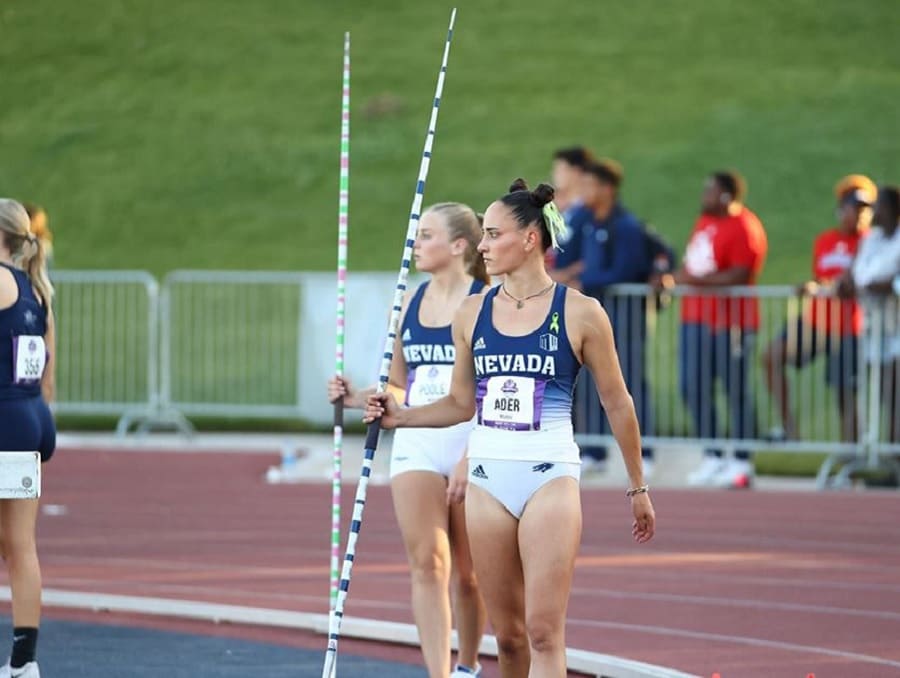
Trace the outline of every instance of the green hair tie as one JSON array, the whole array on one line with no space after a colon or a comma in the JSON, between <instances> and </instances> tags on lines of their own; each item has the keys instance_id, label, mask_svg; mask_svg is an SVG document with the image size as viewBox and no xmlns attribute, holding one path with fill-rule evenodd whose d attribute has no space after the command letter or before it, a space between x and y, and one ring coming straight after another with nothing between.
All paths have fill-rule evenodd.
<instances>
[{"instance_id":1,"label":"green hair tie","mask_svg":"<svg viewBox=\"0 0 900 678\"><path fill-rule=\"evenodd\" d=\"M551 244L554 249L560 249L558 239L566 233L567 229L565 220L554 202L550 201L542 209L543 216L551 239Z\"/></svg>"}]
</instances>

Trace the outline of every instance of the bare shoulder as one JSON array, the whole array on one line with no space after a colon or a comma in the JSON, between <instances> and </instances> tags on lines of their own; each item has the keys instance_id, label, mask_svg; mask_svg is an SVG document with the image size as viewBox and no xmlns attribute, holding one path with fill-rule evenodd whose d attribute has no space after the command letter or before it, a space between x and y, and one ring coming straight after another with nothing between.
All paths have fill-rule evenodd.
<instances>
[{"instance_id":1,"label":"bare shoulder","mask_svg":"<svg viewBox=\"0 0 900 678\"><path fill-rule=\"evenodd\" d=\"M485 299L484 293L477 293L479 294L469 295L464 299L455 313L454 322L458 320L474 320L477 316L481 309Z\"/></svg>"},{"instance_id":2,"label":"bare shoulder","mask_svg":"<svg viewBox=\"0 0 900 678\"><path fill-rule=\"evenodd\" d=\"M584 323L594 323L602 320L606 318L606 313L599 301L592 297L585 295L581 292L567 287L566 306L566 314L567 322L573 322L577 324Z\"/></svg>"},{"instance_id":3,"label":"bare shoulder","mask_svg":"<svg viewBox=\"0 0 900 678\"><path fill-rule=\"evenodd\" d=\"M598 300L570 288L567 291L565 316L566 330L576 355L581 356L582 348L587 341L602 338L609 329L609 321L606 311Z\"/></svg>"},{"instance_id":4,"label":"bare shoulder","mask_svg":"<svg viewBox=\"0 0 900 678\"><path fill-rule=\"evenodd\" d=\"M454 315L452 326L455 339L462 339L468 346L479 313L482 307L485 298L484 295L477 294L466 297L457 309Z\"/></svg>"}]
</instances>

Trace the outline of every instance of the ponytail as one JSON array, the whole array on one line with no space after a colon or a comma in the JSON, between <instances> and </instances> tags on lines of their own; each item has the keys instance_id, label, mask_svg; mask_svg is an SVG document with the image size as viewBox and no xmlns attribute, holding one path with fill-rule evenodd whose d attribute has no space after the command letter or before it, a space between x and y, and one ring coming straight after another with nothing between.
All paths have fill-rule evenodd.
<instances>
[{"instance_id":1,"label":"ponytail","mask_svg":"<svg viewBox=\"0 0 900 678\"><path fill-rule=\"evenodd\" d=\"M486 269L486 265L482 255L477 249L478 243L476 242L473 247L470 243L466 253L468 266L467 271L473 278L488 286L491 284L491 278ZM479 229L483 228L484 220L484 214L478 211L475 215L479 225Z\"/></svg>"},{"instance_id":2,"label":"ponytail","mask_svg":"<svg viewBox=\"0 0 900 678\"><path fill-rule=\"evenodd\" d=\"M491 279L486 270L486 265L482 255L476 250L467 261L468 264L467 271L473 278L487 285L491 285ZM468 249L466 254L469 255Z\"/></svg>"},{"instance_id":3,"label":"ponytail","mask_svg":"<svg viewBox=\"0 0 900 678\"><path fill-rule=\"evenodd\" d=\"M19 261L20 267L25 271L47 310L51 309L54 290L47 271L47 259L46 248L41 239L33 235L28 235L23 243Z\"/></svg>"}]
</instances>

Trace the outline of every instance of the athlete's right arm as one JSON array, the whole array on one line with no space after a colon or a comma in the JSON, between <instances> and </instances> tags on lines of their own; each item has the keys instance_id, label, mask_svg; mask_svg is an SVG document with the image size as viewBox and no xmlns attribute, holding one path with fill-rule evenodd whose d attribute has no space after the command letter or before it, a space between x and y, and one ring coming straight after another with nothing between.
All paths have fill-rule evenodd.
<instances>
[{"instance_id":1,"label":"athlete's right arm","mask_svg":"<svg viewBox=\"0 0 900 678\"><path fill-rule=\"evenodd\" d=\"M476 319L484 298L481 294L466 297L455 314L452 326L455 354L455 358L449 394L431 404L419 407L401 408L391 394L375 394L369 397L363 422L368 423L380 417L382 427L387 429L402 427L443 428L470 420L475 412L475 397L474 370L470 340Z\"/></svg>"}]
</instances>

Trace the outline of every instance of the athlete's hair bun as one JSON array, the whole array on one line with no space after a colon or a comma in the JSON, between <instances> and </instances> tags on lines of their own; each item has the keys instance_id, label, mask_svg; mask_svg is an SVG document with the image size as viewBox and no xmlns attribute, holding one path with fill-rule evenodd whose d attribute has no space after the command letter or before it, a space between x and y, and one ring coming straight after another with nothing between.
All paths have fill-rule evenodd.
<instances>
[{"instance_id":1,"label":"athlete's hair bun","mask_svg":"<svg viewBox=\"0 0 900 678\"><path fill-rule=\"evenodd\" d=\"M542 183L533 191L529 191L529 200L535 207L542 208L554 199L555 189L550 184ZM509 189L510 193L521 191L528 191L528 186L526 181L522 178L517 178L511 185Z\"/></svg>"},{"instance_id":2,"label":"athlete's hair bun","mask_svg":"<svg viewBox=\"0 0 900 678\"><path fill-rule=\"evenodd\" d=\"M522 178L516 178L510 187L508 192L512 193L518 191L527 191L528 189L527 182Z\"/></svg>"},{"instance_id":3,"label":"athlete's hair bun","mask_svg":"<svg viewBox=\"0 0 900 678\"><path fill-rule=\"evenodd\" d=\"M542 208L553 200L555 193L553 185L542 183L531 193L532 199L536 206Z\"/></svg>"}]
</instances>

